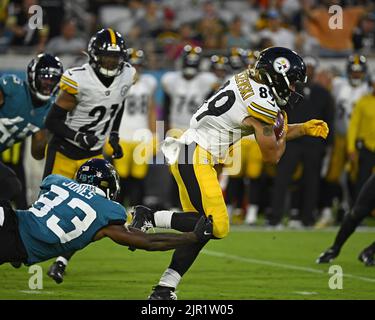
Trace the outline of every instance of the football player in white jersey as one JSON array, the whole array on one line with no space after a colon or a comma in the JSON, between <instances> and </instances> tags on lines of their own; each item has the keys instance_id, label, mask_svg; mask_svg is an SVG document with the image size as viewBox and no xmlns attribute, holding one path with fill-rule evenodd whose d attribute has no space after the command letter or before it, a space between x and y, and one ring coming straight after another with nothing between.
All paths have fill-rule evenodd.
<instances>
[{"instance_id":1,"label":"football player in white jersey","mask_svg":"<svg viewBox=\"0 0 375 320\"><path fill-rule=\"evenodd\" d=\"M176 137L180 137L185 130L189 128L190 120L192 116L203 102L214 90L218 80L215 75L209 72L200 72L202 48L186 45L183 50L182 57L182 67L180 70L167 72L162 76L161 81L162 87L164 94L164 119L166 136ZM173 178L171 181L169 195L169 205L174 208L179 208L180 204L178 200L178 190Z\"/></svg>"},{"instance_id":2,"label":"football player in white jersey","mask_svg":"<svg viewBox=\"0 0 375 320\"><path fill-rule=\"evenodd\" d=\"M156 213L148 209L136 210L131 226L141 228L151 224L157 226L182 230L189 230L193 228L198 218L203 215L213 217L213 238L218 239L224 238L229 233L229 221L226 207L214 165L225 161L232 145L245 135L254 134L261 150L264 162L277 163L284 152L286 141L305 135L327 138L328 126L324 121L315 119L299 124L287 124L287 119L280 116L281 109L286 105L297 81L306 82L306 67L301 57L289 48L273 47L262 51L254 69L244 71L234 76L219 90L202 104L191 120L189 129L179 139L167 138L162 147L162 151L171 165L171 169L179 187L180 197L184 212ZM175 251L171 263L150 295L149 299L176 299L175 290L182 277L195 260L204 245L191 245Z\"/></svg>"},{"instance_id":3,"label":"football player in white jersey","mask_svg":"<svg viewBox=\"0 0 375 320\"><path fill-rule=\"evenodd\" d=\"M136 71L127 61L127 52L124 39L120 33L109 28L100 30L91 38L88 47L89 62L79 67L66 70L60 80L60 92L46 119L46 127L54 135L48 144L44 177L50 174L59 174L72 179L80 166L91 158L102 158L103 146L108 138L113 151L113 158L121 158L123 154L119 141L118 132L124 108L125 99L129 89L134 81ZM49 275L58 283L62 282L65 267L70 256L58 258L56 262L50 268Z\"/></svg>"},{"instance_id":4,"label":"football player in white jersey","mask_svg":"<svg viewBox=\"0 0 375 320\"><path fill-rule=\"evenodd\" d=\"M364 56L358 54L354 54L348 57L346 73L348 77L338 77L334 78L332 86L332 94L335 99L335 126L334 131L335 133L333 145L327 172L324 179L324 188L326 189L323 193L324 197L323 201L324 207L322 211L321 219L317 222L316 227L321 228L330 225L334 222L332 210L333 201L336 197L341 203L339 210L343 212L347 210L349 205L348 201L343 198L344 190L347 189L347 185L342 185L342 178L345 173L345 169L349 169L349 179L347 179L349 185L355 182L356 169L355 164L348 168L348 160L346 152L347 148L347 130L352 110L356 102L363 96L371 92L371 87L366 79L367 73L367 62Z\"/></svg>"},{"instance_id":5,"label":"football player in white jersey","mask_svg":"<svg viewBox=\"0 0 375 320\"><path fill-rule=\"evenodd\" d=\"M154 95L157 87L157 81L155 77L150 74L146 74L142 73L145 59L144 52L138 49L128 48L129 62L137 71L134 84L129 90L125 104L125 108L119 131L120 140L120 144L124 152L124 157L113 161L120 177L121 189L119 200L120 204L124 202L125 196L129 201L129 206L143 203L144 189L144 179L148 170L148 161L152 155L153 151L153 134L155 133L156 115Z\"/></svg>"}]
</instances>

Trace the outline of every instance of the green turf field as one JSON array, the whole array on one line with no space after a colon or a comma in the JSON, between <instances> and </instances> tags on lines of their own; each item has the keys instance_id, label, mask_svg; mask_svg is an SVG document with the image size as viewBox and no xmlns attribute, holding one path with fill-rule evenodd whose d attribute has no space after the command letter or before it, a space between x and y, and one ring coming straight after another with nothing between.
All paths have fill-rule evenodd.
<instances>
[{"instance_id":1,"label":"green turf field","mask_svg":"<svg viewBox=\"0 0 375 320\"><path fill-rule=\"evenodd\" d=\"M328 265L315 265L315 258L331 243L336 231L267 231L233 227L229 236L223 240L210 242L180 284L178 294L178 299L360 299L375 299L375 267L365 267L357 260L358 252L375 240L375 231L371 230L354 233L335 262L344 269L343 290L333 290L328 287L329 280ZM145 299L170 261L171 251L162 253L137 251L133 253L109 240L103 240L91 245L75 256L69 266L68 273L63 284L57 285L45 275L44 280L44 289L32 291L28 286L28 280L31 275L26 267L16 270L7 265L0 266L0 299ZM41 264L45 274L50 263Z\"/></svg>"}]
</instances>

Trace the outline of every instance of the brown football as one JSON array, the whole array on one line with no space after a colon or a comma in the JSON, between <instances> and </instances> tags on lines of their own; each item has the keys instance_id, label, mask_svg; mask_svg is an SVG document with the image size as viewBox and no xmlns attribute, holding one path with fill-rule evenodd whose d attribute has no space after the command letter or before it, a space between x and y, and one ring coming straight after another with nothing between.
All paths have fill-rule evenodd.
<instances>
[{"instance_id":1,"label":"brown football","mask_svg":"<svg viewBox=\"0 0 375 320\"><path fill-rule=\"evenodd\" d=\"M283 134L284 128L284 117L282 113L283 112L278 112L278 113L275 120L274 128L274 132L277 140L279 140Z\"/></svg>"}]
</instances>

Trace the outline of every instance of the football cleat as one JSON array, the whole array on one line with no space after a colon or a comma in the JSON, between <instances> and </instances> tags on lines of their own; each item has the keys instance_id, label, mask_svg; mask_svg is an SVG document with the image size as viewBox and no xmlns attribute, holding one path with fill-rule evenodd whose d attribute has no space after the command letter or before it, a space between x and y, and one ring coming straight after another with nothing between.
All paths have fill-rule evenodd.
<instances>
[{"instance_id":1,"label":"football cleat","mask_svg":"<svg viewBox=\"0 0 375 320\"><path fill-rule=\"evenodd\" d=\"M177 300L177 296L175 292L174 291L175 289L170 287L166 287L157 285L156 287L153 287L153 291L151 294L148 298L148 300Z\"/></svg>"},{"instance_id":2,"label":"football cleat","mask_svg":"<svg viewBox=\"0 0 375 320\"><path fill-rule=\"evenodd\" d=\"M58 284L62 283L63 281L63 277L65 273L65 270L66 266L60 261L55 261L51 266L47 274L50 277Z\"/></svg>"},{"instance_id":3,"label":"football cleat","mask_svg":"<svg viewBox=\"0 0 375 320\"><path fill-rule=\"evenodd\" d=\"M9 263L11 264L13 268L18 269L22 266L22 262L13 262Z\"/></svg>"},{"instance_id":4,"label":"football cleat","mask_svg":"<svg viewBox=\"0 0 375 320\"><path fill-rule=\"evenodd\" d=\"M365 265L366 266L375 266L374 253L373 251L366 248L360 253L359 258L358 256L359 261L363 262Z\"/></svg>"},{"instance_id":5,"label":"football cleat","mask_svg":"<svg viewBox=\"0 0 375 320\"><path fill-rule=\"evenodd\" d=\"M339 254L339 250L332 248L330 248L328 249L320 255L316 261L317 264L328 263L329 263L336 258Z\"/></svg>"},{"instance_id":6,"label":"football cleat","mask_svg":"<svg viewBox=\"0 0 375 320\"><path fill-rule=\"evenodd\" d=\"M140 205L134 207L134 211L132 212L132 216L133 216L131 224L129 226L140 230L143 232L145 232L154 227L153 223L151 222L155 219L153 219L154 211L147 207Z\"/></svg>"}]
</instances>

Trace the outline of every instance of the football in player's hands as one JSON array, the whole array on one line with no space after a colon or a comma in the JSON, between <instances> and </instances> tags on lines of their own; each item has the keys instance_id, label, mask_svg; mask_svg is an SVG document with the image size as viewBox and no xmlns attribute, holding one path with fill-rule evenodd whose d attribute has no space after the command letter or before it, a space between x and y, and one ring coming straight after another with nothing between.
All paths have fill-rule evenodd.
<instances>
[{"instance_id":1,"label":"football in player's hands","mask_svg":"<svg viewBox=\"0 0 375 320\"><path fill-rule=\"evenodd\" d=\"M273 127L276 138L278 140L281 138L284 132L285 128L285 121L283 113L280 111L279 111L276 117L275 122Z\"/></svg>"}]
</instances>

